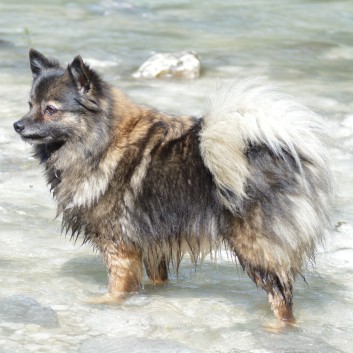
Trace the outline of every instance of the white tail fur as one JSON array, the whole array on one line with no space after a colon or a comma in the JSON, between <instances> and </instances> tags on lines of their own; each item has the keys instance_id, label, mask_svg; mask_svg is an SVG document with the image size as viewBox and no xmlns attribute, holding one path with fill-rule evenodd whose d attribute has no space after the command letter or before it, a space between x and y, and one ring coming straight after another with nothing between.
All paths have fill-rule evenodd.
<instances>
[{"instance_id":1,"label":"white tail fur","mask_svg":"<svg viewBox=\"0 0 353 353\"><path fill-rule=\"evenodd\" d=\"M275 155L281 156L284 150L289 152L301 169L301 157L308 158L320 170L327 169L327 156L321 140L325 133L322 122L316 114L290 97L276 92L271 86L262 84L259 80L251 79L243 79L243 80L218 88L209 101L207 112L204 118L204 128L202 132L201 147L201 152L205 163L213 175L218 186L222 189L230 190L241 198L245 196L245 187L250 176L247 161L244 153L249 143L266 145ZM332 187L332 175L326 175L325 180Z\"/></svg>"}]
</instances>

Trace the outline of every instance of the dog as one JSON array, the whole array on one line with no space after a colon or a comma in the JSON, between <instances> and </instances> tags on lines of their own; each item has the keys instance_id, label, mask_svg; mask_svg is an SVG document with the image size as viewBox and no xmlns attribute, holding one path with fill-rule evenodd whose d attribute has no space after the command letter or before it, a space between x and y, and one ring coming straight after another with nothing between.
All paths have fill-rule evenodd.
<instances>
[{"instance_id":1,"label":"dog","mask_svg":"<svg viewBox=\"0 0 353 353\"><path fill-rule=\"evenodd\" d=\"M141 289L143 265L149 278L156 284L166 282L172 266L177 270L184 254L188 253L194 262L202 261L203 257L223 246L236 257L243 269L257 285L267 293L272 310L278 319L293 325L293 287L296 276L302 276L306 262L314 257L316 247L330 227L330 209L334 194L334 183L323 141L325 128L316 114L293 99L253 79L244 79L219 88L210 101L203 117L184 116L178 117L136 104L121 91L109 84L78 55L65 69L56 61L31 48L29 55L33 80L28 113L14 124L14 128L24 141L33 145L34 155L44 165L47 180L58 208L58 215L62 214L62 228L74 237L80 236L101 252L108 271L108 297L114 300Z\"/></svg>"}]
</instances>

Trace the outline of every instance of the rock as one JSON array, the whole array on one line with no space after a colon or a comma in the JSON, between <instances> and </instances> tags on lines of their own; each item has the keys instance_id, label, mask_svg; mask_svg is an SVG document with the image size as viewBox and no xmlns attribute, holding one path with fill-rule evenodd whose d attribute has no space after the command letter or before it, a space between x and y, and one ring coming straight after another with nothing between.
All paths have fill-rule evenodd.
<instances>
[{"instance_id":1,"label":"rock","mask_svg":"<svg viewBox=\"0 0 353 353\"><path fill-rule=\"evenodd\" d=\"M189 52L171 53L158 53L154 55L144 63L141 66L133 75L134 78L150 79L157 78L171 78L194 79L200 77L200 66L201 68L200 60L195 52L187 51Z\"/></svg>"},{"instance_id":2,"label":"rock","mask_svg":"<svg viewBox=\"0 0 353 353\"><path fill-rule=\"evenodd\" d=\"M56 313L53 309L49 307L43 306L34 299L23 295L14 295L9 297L0 299L0 321L13 323L34 324L50 328L54 327L58 327L58 321Z\"/></svg>"}]
</instances>

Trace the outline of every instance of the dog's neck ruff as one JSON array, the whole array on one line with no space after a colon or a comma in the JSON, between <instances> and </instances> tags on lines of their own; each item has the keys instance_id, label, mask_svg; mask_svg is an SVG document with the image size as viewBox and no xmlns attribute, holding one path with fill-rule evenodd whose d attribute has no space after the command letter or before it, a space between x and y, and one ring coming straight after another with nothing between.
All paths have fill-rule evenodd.
<instances>
[{"instance_id":1,"label":"dog's neck ruff","mask_svg":"<svg viewBox=\"0 0 353 353\"><path fill-rule=\"evenodd\" d=\"M68 144L50 155L45 162L48 181L52 192L61 212L67 209L78 208L83 207L88 208L92 207L105 192L116 167L117 161L110 159L110 154L108 150L101 154L100 158L92 155L88 156L78 147L71 146Z\"/></svg>"}]
</instances>

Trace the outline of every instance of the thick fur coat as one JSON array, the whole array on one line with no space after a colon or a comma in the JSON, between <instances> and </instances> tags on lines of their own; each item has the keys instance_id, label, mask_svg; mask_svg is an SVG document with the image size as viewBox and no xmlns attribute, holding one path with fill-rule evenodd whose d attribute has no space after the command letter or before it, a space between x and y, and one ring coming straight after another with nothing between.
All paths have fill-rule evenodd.
<instances>
[{"instance_id":1,"label":"thick fur coat","mask_svg":"<svg viewBox=\"0 0 353 353\"><path fill-rule=\"evenodd\" d=\"M267 292L275 315L282 320L293 323L292 305L294 277L301 274L307 260L313 257L316 246L330 226L329 211L333 193L333 181L323 143L322 123L315 114L292 99L252 80L244 80L218 89L209 103L207 111L201 118L170 116L146 107L137 105L119 90L110 86L78 56L65 70L56 62L31 49L30 62L34 80L30 100L30 112L13 125L24 140L33 144L35 155L45 167L48 182L58 205L58 214L62 214L64 229L92 244L101 251L108 270L108 291L111 298L141 289L143 263L148 275L156 284L167 279L170 265L177 269L184 254L188 252L195 263L212 251L224 246L235 255L243 268L256 284Z\"/></svg>"}]
</instances>

